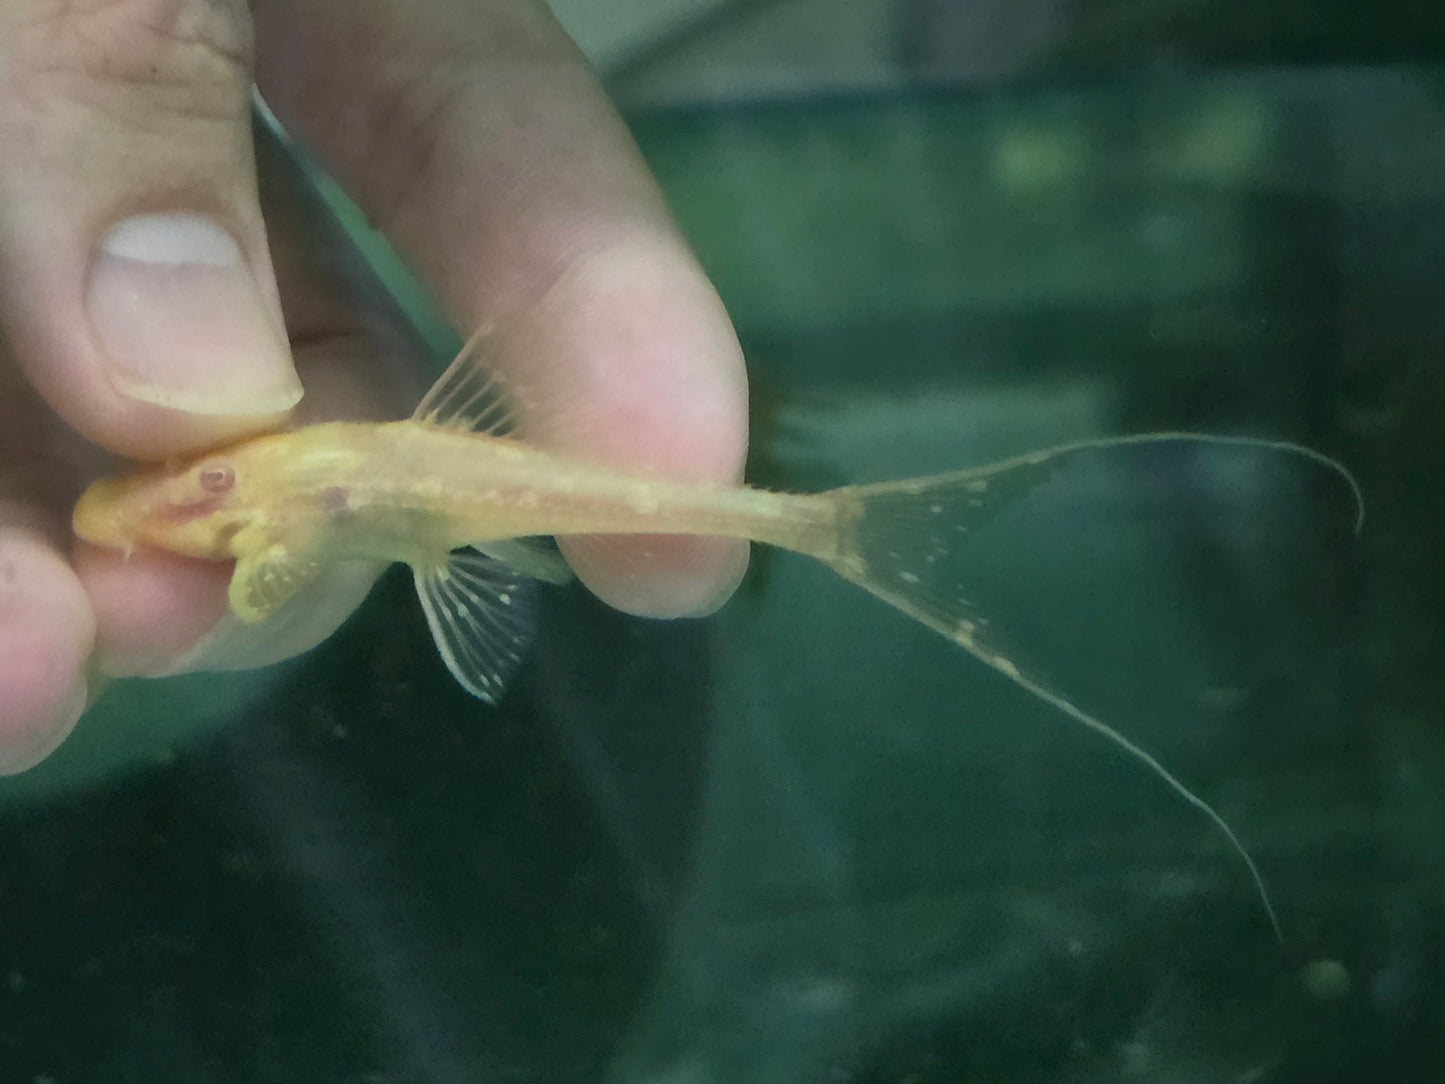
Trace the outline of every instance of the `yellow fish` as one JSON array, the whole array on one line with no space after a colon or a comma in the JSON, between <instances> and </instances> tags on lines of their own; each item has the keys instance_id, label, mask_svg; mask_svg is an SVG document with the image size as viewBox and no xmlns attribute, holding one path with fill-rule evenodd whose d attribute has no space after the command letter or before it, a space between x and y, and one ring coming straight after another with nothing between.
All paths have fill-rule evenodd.
<instances>
[{"instance_id":1,"label":"yellow fish","mask_svg":"<svg viewBox=\"0 0 1445 1084\"><path fill-rule=\"evenodd\" d=\"M386 423L332 422L250 439L186 462L96 481L82 495L72 515L75 533L86 541L127 551L143 545L192 557L236 561L227 598L242 622L262 622L288 603L328 565L352 560L407 563L437 647L451 673L473 696L495 702L520 662L531 630L532 581L564 582L571 574L559 555L528 540L546 535L650 533L742 537L810 556L946 638L1143 763L1218 827L1245 862L1278 936L1278 922L1255 863L1224 820L1143 748L1020 670L991 640L988 620L967 600L952 553L980 524L1034 489L1070 458L1128 445L1193 442L1301 457L1335 472L1347 484L1362 518L1363 503L1355 479L1339 462L1300 445L1252 438L1171 433L1104 439L1048 448L985 466L896 482L847 486L811 496L769 492L748 487L639 477L558 455L501 434L508 416L505 393L480 363L481 334L466 345L408 420Z\"/></svg>"}]
</instances>

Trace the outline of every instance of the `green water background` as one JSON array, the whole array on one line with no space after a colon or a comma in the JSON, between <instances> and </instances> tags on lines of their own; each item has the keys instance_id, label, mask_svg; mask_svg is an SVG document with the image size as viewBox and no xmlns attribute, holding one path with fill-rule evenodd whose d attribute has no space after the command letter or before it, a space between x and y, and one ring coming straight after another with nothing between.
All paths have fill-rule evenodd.
<instances>
[{"instance_id":1,"label":"green water background","mask_svg":"<svg viewBox=\"0 0 1445 1084\"><path fill-rule=\"evenodd\" d=\"M6 783L0 863L0 1059L9 1080L471 1081L1433 1080L1443 1066L1441 982L1441 578L1438 571L1445 139L1438 72L1427 67L1338 65L1093 75L985 90L913 90L829 101L664 111L631 118L637 138L738 325L752 373L754 482L794 490L933 471L1076 437L1182 427L1299 439L1355 469L1371 504L1365 537L1350 537L1348 503L1301 474L1219 512L1208 488L1163 527L1129 503L1149 464L1121 465L1124 490L1057 486L1007 524L977 574L984 604L1014 631L1030 664L1154 752L1223 812L1258 858L1282 915L1285 944L1274 944L1238 862L1210 826L1142 770L948 645L802 560L760 552L738 598L710 622L649 623L611 613L576 587L549 595L542 635L512 697L488 711L454 688L434 655L405 577L389 577L341 635L305 659L261 675L118 686L47 769Z\"/></svg>"}]
</instances>

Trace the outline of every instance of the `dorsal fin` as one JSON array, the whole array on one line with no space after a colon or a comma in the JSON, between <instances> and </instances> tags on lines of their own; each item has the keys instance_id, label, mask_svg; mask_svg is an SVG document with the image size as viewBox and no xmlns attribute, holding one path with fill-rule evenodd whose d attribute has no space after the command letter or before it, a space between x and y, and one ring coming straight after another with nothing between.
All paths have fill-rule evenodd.
<instances>
[{"instance_id":1,"label":"dorsal fin","mask_svg":"<svg viewBox=\"0 0 1445 1084\"><path fill-rule=\"evenodd\" d=\"M486 366L483 348L490 329L485 326L471 336L415 409L411 419L433 427L497 435L503 435L512 428L515 420L509 390L502 375Z\"/></svg>"}]
</instances>

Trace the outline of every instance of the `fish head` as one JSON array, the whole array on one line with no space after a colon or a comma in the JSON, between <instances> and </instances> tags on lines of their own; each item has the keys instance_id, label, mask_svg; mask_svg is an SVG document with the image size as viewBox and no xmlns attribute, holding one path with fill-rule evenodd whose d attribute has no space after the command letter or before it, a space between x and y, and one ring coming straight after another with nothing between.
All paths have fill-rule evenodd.
<instances>
[{"instance_id":1,"label":"fish head","mask_svg":"<svg viewBox=\"0 0 1445 1084\"><path fill-rule=\"evenodd\" d=\"M221 452L178 463L143 468L124 475L101 478L85 489L73 510L72 523L77 536L91 543L131 552L140 545L198 558L225 559L234 556L229 545L238 531L254 518L254 510L243 500L242 457Z\"/></svg>"}]
</instances>

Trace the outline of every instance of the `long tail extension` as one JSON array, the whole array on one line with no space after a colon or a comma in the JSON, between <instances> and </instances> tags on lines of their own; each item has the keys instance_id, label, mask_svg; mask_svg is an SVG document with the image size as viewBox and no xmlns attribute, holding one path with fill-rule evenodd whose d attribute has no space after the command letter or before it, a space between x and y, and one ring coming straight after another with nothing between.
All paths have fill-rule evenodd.
<instances>
[{"instance_id":1,"label":"long tail extension","mask_svg":"<svg viewBox=\"0 0 1445 1084\"><path fill-rule=\"evenodd\" d=\"M976 469L890 483L844 487L834 491L840 523L838 554L825 559L838 573L958 645L1035 696L1107 740L1143 764L1215 825L1247 866L1277 939L1281 937L1280 924L1256 863L1225 820L1145 749L1021 670L991 639L988 623L967 598L958 579L958 563L948 558L977 527L1034 491L1072 458L1131 445L1193 443L1300 457L1335 473L1347 486L1356 507L1355 531L1363 529L1363 503L1359 487L1350 472L1335 460L1299 445L1249 438L1169 433L1084 442L1044 450Z\"/></svg>"}]
</instances>

